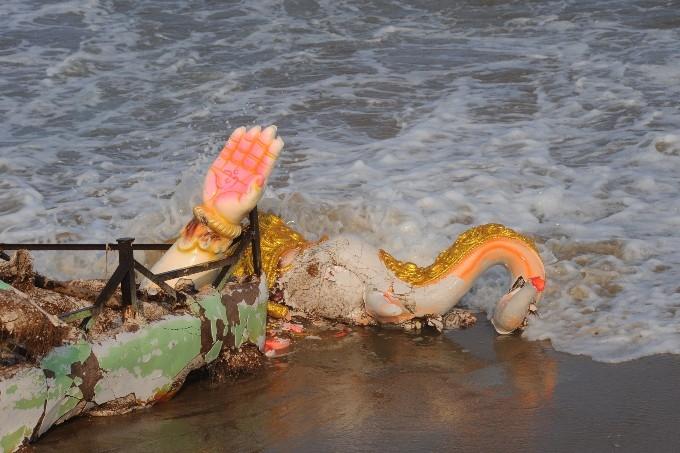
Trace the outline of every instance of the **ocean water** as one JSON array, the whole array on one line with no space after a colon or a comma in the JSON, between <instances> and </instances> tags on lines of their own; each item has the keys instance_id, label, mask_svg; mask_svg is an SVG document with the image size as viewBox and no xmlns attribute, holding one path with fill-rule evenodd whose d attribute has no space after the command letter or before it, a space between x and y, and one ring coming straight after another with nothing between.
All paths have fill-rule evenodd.
<instances>
[{"instance_id":1,"label":"ocean water","mask_svg":"<svg viewBox=\"0 0 680 453\"><path fill-rule=\"evenodd\" d=\"M199 198L203 174L232 129L241 125L277 124L286 146L261 206L281 214L313 239L325 234L354 233L402 258L426 265L461 232L476 224L498 221L535 237L547 266L548 287L539 312L523 335L528 339L550 339L556 349L612 363L663 352L680 353L680 51L680 4L676 1L375 1L295 0L250 2L82 0L50 3L32 0L5 0L0 7L0 241L62 242L109 241L128 234L144 241L169 240L180 230ZM111 271L115 256L39 253L39 269L63 276L100 277ZM506 289L507 280L500 269L484 276L463 302L474 308L489 309Z\"/></svg>"}]
</instances>

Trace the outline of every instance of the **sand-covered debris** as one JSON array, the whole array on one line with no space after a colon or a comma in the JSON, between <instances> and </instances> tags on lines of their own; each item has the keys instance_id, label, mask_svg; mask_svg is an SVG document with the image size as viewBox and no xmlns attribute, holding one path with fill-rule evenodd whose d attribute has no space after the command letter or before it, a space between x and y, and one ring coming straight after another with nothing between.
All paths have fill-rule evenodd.
<instances>
[{"instance_id":1,"label":"sand-covered debris","mask_svg":"<svg viewBox=\"0 0 680 453\"><path fill-rule=\"evenodd\" d=\"M211 378L215 381L223 381L226 379L235 378L253 374L262 369L265 362L265 358L256 345L247 343L236 350L225 348L219 357L208 366L208 371Z\"/></svg>"},{"instance_id":2,"label":"sand-covered debris","mask_svg":"<svg viewBox=\"0 0 680 453\"><path fill-rule=\"evenodd\" d=\"M0 280L9 284L15 289L7 291L0 291L0 347L2 364L7 365L25 360L34 362L55 347L74 341L83 336L95 339L121 332L137 330L141 324L158 320L173 312L185 310L185 307L171 306L170 301L157 301L150 303L142 300L143 316L132 317L123 309L120 289L116 290L113 295L105 304L99 315L87 333L79 328L80 320L76 320L68 324L57 320L58 316L80 309L93 306L98 296L106 284L104 280L82 280L60 281L51 280L35 272L33 268L33 258L26 250L18 250L9 261L0 261Z\"/></svg>"},{"instance_id":3,"label":"sand-covered debris","mask_svg":"<svg viewBox=\"0 0 680 453\"><path fill-rule=\"evenodd\" d=\"M56 346L77 338L78 334L73 327L60 323L48 315L55 315L84 306L79 301L69 297L63 298L54 293L36 288L33 283L34 275L32 258L28 252L19 250L10 261L0 263L0 279L12 285L17 291L0 291L0 345L5 353L11 353L12 361L21 356L31 360L37 359Z\"/></svg>"}]
</instances>

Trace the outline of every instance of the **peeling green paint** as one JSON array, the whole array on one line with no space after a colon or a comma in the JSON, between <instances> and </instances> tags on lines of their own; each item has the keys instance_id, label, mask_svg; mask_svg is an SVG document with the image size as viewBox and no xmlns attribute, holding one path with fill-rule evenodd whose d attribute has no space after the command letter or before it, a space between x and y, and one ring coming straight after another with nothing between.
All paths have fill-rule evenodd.
<instances>
[{"instance_id":1,"label":"peeling green paint","mask_svg":"<svg viewBox=\"0 0 680 453\"><path fill-rule=\"evenodd\" d=\"M126 369L142 377L147 376L157 370L161 370L169 376L173 376L179 372L189 360L200 353L200 342L196 342L196 337L200 337L200 319L185 317L180 319L163 322L159 325L151 325L142 330L140 334L125 342L118 342L107 349L107 353L98 357L101 368L106 370L121 369Z\"/></svg>"},{"instance_id":2,"label":"peeling green paint","mask_svg":"<svg viewBox=\"0 0 680 453\"><path fill-rule=\"evenodd\" d=\"M41 360L40 365L41 369L52 371L56 376L60 376L70 374L72 364L78 362L82 362L91 354L91 344L81 339L80 341L74 344L57 348L51 353Z\"/></svg>"},{"instance_id":3,"label":"peeling green paint","mask_svg":"<svg viewBox=\"0 0 680 453\"><path fill-rule=\"evenodd\" d=\"M37 368L30 368L19 372L7 381L0 380L0 445L3 451L12 451L23 443L25 438L30 437L37 422L42 413L47 398L46 393L46 379L43 371ZM7 392L11 387L12 393Z\"/></svg>"},{"instance_id":4,"label":"peeling green paint","mask_svg":"<svg viewBox=\"0 0 680 453\"><path fill-rule=\"evenodd\" d=\"M244 303L239 303L238 307L240 323L232 327L232 332L235 338L235 346L239 347L248 340L257 344L257 340L265 334L266 326L266 304L248 305Z\"/></svg>"},{"instance_id":5,"label":"peeling green paint","mask_svg":"<svg viewBox=\"0 0 680 453\"><path fill-rule=\"evenodd\" d=\"M45 394L37 394L32 398L27 398L17 401L14 406L15 409L23 410L27 409L38 408L43 407L45 400Z\"/></svg>"},{"instance_id":6,"label":"peeling green paint","mask_svg":"<svg viewBox=\"0 0 680 453\"><path fill-rule=\"evenodd\" d=\"M48 383L47 400L52 401L62 399L73 386L78 384L71 375L72 365L76 363L83 363L91 353L91 345L83 340L77 343L55 349L54 352L45 357L41 362L41 369L51 372L54 377L48 379ZM53 412L55 408L50 407L56 420L75 407L77 400L74 404L70 399L66 399L65 404L56 405L56 412Z\"/></svg>"},{"instance_id":7,"label":"peeling green paint","mask_svg":"<svg viewBox=\"0 0 680 453\"><path fill-rule=\"evenodd\" d=\"M219 318L223 321L227 320L227 314L225 306L221 302L221 295L215 290L204 298L197 301L204 310L204 316L211 322L211 332L213 341L217 341L217 327L216 323Z\"/></svg>"},{"instance_id":8,"label":"peeling green paint","mask_svg":"<svg viewBox=\"0 0 680 453\"><path fill-rule=\"evenodd\" d=\"M222 349L223 343L221 340L218 340L212 347L205 355L205 359L206 363L209 363L215 360L219 355Z\"/></svg>"},{"instance_id":9,"label":"peeling green paint","mask_svg":"<svg viewBox=\"0 0 680 453\"><path fill-rule=\"evenodd\" d=\"M19 447L25 438L30 435L30 429L27 427L21 427L14 432L9 434L5 436L0 439L0 446L3 452L9 452L13 451Z\"/></svg>"},{"instance_id":10,"label":"peeling green paint","mask_svg":"<svg viewBox=\"0 0 680 453\"><path fill-rule=\"evenodd\" d=\"M192 314L172 315L140 327L136 332L125 332L101 341L89 342L83 339L75 343L56 348L40 361L39 367L28 368L7 379L0 378L0 445L3 451L13 451L36 432L40 435L52 426L80 413L85 406L79 404L87 399L89 403L100 404L133 394L136 404L150 404L182 384L185 374L216 359L225 347L222 335L226 336L231 328L236 348L249 341L262 346L266 325L266 287L256 300L249 300L249 304L222 295L216 291L199 294L196 300L189 298L188 303ZM231 326L227 313L235 313L235 307L239 317L237 324ZM244 296L234 294L234 298ZM223 333L220 324L224 325Z\"/></svg>"},{"instance_id":11,"label":"peeling green paint","mask_svg":"<svg viewBox=\"0 0 680 453\"><path fill-rule=\"evenodd\" d=\"M83 397L82 393L76 387L75 396L68 393L64 395L67 398L63 398L59 404L57 404L53 410L54 417L56 421L75 408Z\"/></svg>"},{"instance_id":12,"label":"peeling green paint","mask_svg":"<svg viewBox=\"0 0 680 453\"><path fill-rule=\"evenodd\" d=\"M176 376L196 357L200 355L200 319L186 315L172 319L166 319L148 326L133 334L122 334L117 338L94 347L101 369L108 375L95 385L95 401L99 403L118 397L133 393L138 400L143 401L151 400L159 393L165 392Z\"/></svg>"}]
</instances>

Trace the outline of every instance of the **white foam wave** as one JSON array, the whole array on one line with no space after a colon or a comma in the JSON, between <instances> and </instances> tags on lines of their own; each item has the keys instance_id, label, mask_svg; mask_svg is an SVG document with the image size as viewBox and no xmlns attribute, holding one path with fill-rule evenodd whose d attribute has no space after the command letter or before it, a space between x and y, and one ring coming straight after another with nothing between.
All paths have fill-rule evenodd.
<instances>
[{"instance_id":1,"label":"white foam wave","mask_svg":"<svg viewBox=\"0 0 680 453\"><path fill-rule=\"evenodd\" d=\"M189 216L207 166L230 130L242 124L277 123L287 145L262 206L284 215L311 238L343 232L355 233L403 258L426 265L470 225L497 221L535 236L548 266L549 284L540 315L526 331L527 338L550 338L557 349L590 355L599 360L618 361L661 352L679 353L680 259L680 199L676 196L680 171L677 50L678 30L666 25L663 6L650 9L641 2L550 2L483 6L474 1L447 5L394 3L389 5L324 0L197 5L180 1L124 3L66 1L55 4L11 0L2 5L0 49L0 113L0 241L110 241L127 234L145 241L170 240ZM44 270L62 275L102 276L106 270L105 258L44 255L39 259ZM485 277L464 302L488 310L504 290L505 279L497 272Z\"/></svg>"}]
</instances>

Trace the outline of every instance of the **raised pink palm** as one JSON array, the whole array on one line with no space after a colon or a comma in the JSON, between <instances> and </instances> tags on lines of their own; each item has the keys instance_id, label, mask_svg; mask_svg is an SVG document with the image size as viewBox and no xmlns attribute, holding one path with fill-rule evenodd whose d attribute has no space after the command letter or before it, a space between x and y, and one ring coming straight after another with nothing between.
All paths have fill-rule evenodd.
<instances>
[{"instance_id":1,"label":"raised pink palm","mask_svg":"<svg viewBox=\"0 0 680 453\"><path fill-rule=\"evenodd\" d=\"M270 126L262 130L260 126L256 126L247 131L244 127L237 128L229 138L221 152L208 171L204 184L203 195L204 206L210 209L232 224L239 224L246 214L255 207L262 195L266 181L284 144L281 138L276 136L276 126Z\"/></svg>"}]
</instances>

